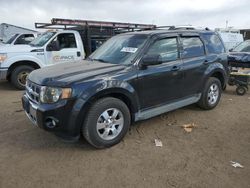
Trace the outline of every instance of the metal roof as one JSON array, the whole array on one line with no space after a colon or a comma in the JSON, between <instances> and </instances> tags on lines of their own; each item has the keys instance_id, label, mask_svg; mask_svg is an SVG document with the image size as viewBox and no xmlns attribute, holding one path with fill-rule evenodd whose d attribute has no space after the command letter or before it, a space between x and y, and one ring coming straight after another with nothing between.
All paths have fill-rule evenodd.
<instances>
[{"instance_id":1,"label":"metal roof","mask_svg":"<svg viewBox=\"0 0 250 188\"><path fill-rule=\"evenodd\" d=\"M29 29L22 27L10 24L6 23L1 23L0 25L10 26L13 27L25 30L32 32L37 32L37 31Z\"/></svg>"}]
</instances>

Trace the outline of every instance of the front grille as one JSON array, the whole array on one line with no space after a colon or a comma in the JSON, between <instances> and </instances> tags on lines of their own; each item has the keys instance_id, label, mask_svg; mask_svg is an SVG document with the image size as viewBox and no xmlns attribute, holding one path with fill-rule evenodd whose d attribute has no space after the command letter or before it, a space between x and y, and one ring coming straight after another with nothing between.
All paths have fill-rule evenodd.
<instances>
[{"instance_id":1,"label":"front grille","mask_svg":"<svg viewBox=\"0 0 250 188\"><path fill-rule=\"evenodd\" d=\"M39 95L41 90L41 86L38 85L28 80L27 79L26 88L26 94L30 100L34 102L35 103L39 103Z\"/></svg>"}]
</instances>

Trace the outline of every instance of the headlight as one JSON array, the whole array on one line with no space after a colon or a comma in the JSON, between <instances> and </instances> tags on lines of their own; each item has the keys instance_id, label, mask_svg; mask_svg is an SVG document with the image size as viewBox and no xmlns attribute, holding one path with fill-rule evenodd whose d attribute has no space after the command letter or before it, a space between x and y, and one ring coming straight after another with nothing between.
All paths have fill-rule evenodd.
<instances>
[{"instance_id":1,"label":"headlight","mask_svg":"<svg viewBox=\"0 0 250 188\"><path fill-rule=\"evenodd\" d=\"M53 103L57 102L60 99L65 99L70 98L72 93L72 89L70 88L60 88L48 87L44 86L41 88L40 97L40 101L43 103Z\"/></svg>"},{"instance_id":2,"label":"headlight","mask_svg":"<svg viewBox=\"0 0 250 188\"><path fill-rule=\"evenodd\" d=\"M0 53L0 63L4 62L7 57L7 54L5 53Z\"/></svg>"}]
</instances>

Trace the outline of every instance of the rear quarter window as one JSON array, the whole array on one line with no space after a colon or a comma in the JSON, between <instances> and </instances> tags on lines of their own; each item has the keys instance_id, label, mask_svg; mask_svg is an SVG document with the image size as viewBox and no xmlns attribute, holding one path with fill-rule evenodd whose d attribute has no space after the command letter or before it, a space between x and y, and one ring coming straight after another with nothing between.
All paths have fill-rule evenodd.
<instances>
[{"instance_id":1,"label":"rear quarter window","mask_svg":"<svg viewBox=\"0 0 250 188\"><path fill-rule=\"evenodd\" d=\"M203 36L204 40L207 50L208 53L211 54L217 54L224 53L225 51L224 45L223 44L220 38L215 34L204 34Z\"/></svg>"},{"instance_id":2,"label":"rear quarter window","mask_svg":"<svg viewBox=\"0 0 250 188\"><path fill-rule=\"evenodd\" d=\"M181 41L183 46L182 58L190 58L204 56L205 54L205 49L203 43L199 37L181 37Z\"/></svg>"}]
</instances>

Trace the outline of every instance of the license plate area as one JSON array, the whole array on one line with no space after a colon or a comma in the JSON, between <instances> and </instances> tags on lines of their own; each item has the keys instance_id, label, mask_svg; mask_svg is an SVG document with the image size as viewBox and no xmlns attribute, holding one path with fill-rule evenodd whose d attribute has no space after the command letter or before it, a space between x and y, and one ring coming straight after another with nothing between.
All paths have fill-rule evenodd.
<instances>
[{"instance_id":1,"label":"license plate area","mask_svg":"<svg viewBox=\"0 0 250 188\"><path fill-rule=\"evenodd\" d=\"M25 104L25 110L26 114L31 121L34 125L37 125L37 109L31 102L27 100Z\"/></svg>"},{"instance_id":2,"label":"license plate area","mask_svg":"<svg viewBox=\"0 0 250 188\"><path fill-rule=\"evenodd\" d=\"M30 103L29 108L29 114L30 116L33 120L35 123L37 121L36 110L37 109L33 108L33 107Z\"/></svg>"}]
</instances>

